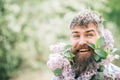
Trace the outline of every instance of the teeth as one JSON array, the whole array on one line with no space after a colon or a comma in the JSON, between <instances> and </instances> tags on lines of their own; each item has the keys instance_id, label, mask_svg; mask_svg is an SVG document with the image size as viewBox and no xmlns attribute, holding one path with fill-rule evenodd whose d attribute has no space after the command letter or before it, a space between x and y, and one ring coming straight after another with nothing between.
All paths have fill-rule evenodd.
<instances>
[{"instance_id":1,"label":"teeth","mask_svg":"<svg viewBox=\"0 0 120 80\"><path fill-rule=\"evenodd\" d=\"M79 50L80 52L87 51L89 50L87 49L83 49Z\"/></svg>"}]
</instances>

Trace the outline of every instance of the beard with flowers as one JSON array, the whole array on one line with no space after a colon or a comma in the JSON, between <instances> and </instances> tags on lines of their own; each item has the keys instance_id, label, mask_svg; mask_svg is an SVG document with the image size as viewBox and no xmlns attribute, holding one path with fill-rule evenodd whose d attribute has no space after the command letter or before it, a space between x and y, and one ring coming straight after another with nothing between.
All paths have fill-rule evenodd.
<instances>
[{"instance_id":1,"label":"beard with flowers","mask_svg":"<svg viewBox=\"0 0 120 80\"><path fill-rule=\"evenodd\" d=\"M77 78L82 74L88 71L96 70L97 68L97 64L93 57L94 52L92 48L91 49L88 45L84 45L82 46L81 46L77 49L79 50L77 50L74 52L73 52L75 55L75 57L73 57L73 65L72 66L75 74L75 78ZM87 49L89 52L89 54L82 54L78 53L81 51L78 51L83 49Z\"/></svg>"},{"instance_id":2,"label":"beard with flowers","mask_svg":"<svg viewBox=\"0 0 120 80\"><path fill-rule=\"evenodd\" d=\"M79 46L77 50L73 52L71 52L75 55L73 56L72 54L68 55L68 53L70 50L71 49L66 50L64 49L67 44L63 43L59 43L59 44L51 46L50 49L51 50L53 54L50 54L49 59L47 63L48 67L52 70L55 76L55 80L113 80L115 79L112 77L116 77L116 80L120 80L120 70L118 69L113 69L113 71L107 70L107 69L102 72L97 71L99 70L97 69L102 65L106 65L107 68L109 66L107 66L114 58L114 56L113 55L109 56L105 59L103 59L99 62L96 62L94 58L94 54L95 54L94 50L89 46L87 45ZM109 30L104 30L104 37L105 39L103 48L112 50L113 48L113 42L114 44L113 38ZM89 50L89 54L80 54L80 51L78 51L82 49L87 49ZM100 75L101 77L101 74L103 74L103 78L101 79L99 79L99 74L100 73L101 73ZM114 75L111 77L112 76L107 76L107 73L110 72L110 75ZM116 75L112 74L115 73L116 73ZM119 71L119 73L116 72Z\"/></svg>"}]
</instances>

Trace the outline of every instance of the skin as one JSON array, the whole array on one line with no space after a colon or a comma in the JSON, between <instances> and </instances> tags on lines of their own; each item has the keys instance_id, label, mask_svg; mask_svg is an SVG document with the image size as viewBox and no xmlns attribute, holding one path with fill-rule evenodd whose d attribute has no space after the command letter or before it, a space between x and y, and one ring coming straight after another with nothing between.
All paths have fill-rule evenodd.
<instances>
[{"instance_id":1,"label":"skin","mask_svg":"<svg viewBox=\"0 0 120 80\"><path fill-rule=\"evenodd\" d=\"M75 54L76 53L80 56L84 58L86 58L88 56L89 57L91 52L89 48L90 47L84 47L84 45L87 45L91 43L95 43L98 38L100 37L99 33L97 29L97 26L95 24L91 23L90 23L86 26L74 26L71 30L70 40L72 44L72 47L71 52Z\"/></svg>"}]
</instances>

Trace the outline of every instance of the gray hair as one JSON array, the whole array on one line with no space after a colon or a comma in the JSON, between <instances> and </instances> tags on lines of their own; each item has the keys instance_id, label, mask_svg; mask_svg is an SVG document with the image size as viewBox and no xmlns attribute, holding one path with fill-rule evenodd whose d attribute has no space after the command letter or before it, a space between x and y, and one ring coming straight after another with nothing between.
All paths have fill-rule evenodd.
<instances>
[{"instance_id":1,"label":"gray hair","mask_svg":"<svg viewBox=\"0 0 120 80\"><path fill-rule=\"evenodd\" d=\"M103 21L101 17L101 15L97 14L97 13L90 10L85 10L83 11L82 11L74 17L70 25L70 29L74 28L76 26L86 26L90 23L92 23L96 25L98 29L98 31L102 36L103 34L102 30L103 32Z\"/></svg>"}]
</instances>

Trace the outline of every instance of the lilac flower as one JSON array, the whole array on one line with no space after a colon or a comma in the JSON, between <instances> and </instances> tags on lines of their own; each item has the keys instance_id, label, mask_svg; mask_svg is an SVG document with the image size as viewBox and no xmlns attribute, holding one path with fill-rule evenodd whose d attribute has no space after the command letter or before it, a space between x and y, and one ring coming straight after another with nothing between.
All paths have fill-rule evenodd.
<instances>
[{"instance_id":1,"label":"lilac flower","mask_svg":"<svg viewBox=\"0 0 120 80\"><path fill-rule=\"evenodd\" d=\"M71 67L70 63L68 59L63 57L61 54L55 53L53 55L52 53L49 57L49 61L47 63L48 67L53 71L58 68L62 69L63 67L62 75L56 76L57 80L61 80L62 77L60 77L64 75L64 80L74 80L74 74L71 68Z\"/></svg>"},{"instance_id":2,"label":"lilac flower","mask_svg":"<svg viewBox=\"0 0 120 80\"><path fill-rule=\"evenodd\" d=\"M66 44L64 43L58 43L60 44L52 45L50 47L50 51L54 53L58 53L64 50L64 48Z\"/></svg>"},{"instance_id":3,"label":"lilac flower","mask_svg":"<svg viewBox=\"0 0 120 80\"><path fill-rule=\"evenodd\" d=\"M56 76L56 79L54 80L63 80L63 76Z\"/></svg>"},{"instance_id":4,"label":"lilac flower","mask_svg":"<svg viewBox=\"0 0 120 80\"><path fill-rule=\"evenodd\" d=\"M51 54L49 57L49 61L47 63L48 67L52 70L54 71L55 69L60 68L60 70L63 66L63 62L64 62L63 56L59 55L61 54L54 53L56 54Z\"/></svg>"},{"instance_id":5,"label":"lilac flower","mask_svg":"<svg viewBox=\"0 0 120 80\"><path fill-rule=\"evenodd\" d=\"M101 65L107 65L114 60L115 56L113 55L109 55L107 59L103 59L99 64L98 62L98 66Z\"/></svg>"},{"instance_id":6,"label":"lilac flower","mask_svg":"<svg viewBox=\"0 0 120 80\"><path fill-rule=\"evenodd\" d=\"M69 61L66 59L65 59L63 72L62 75L64 75L64 80L74 80L74 74Z\"/></svg>"},{"instance_id":7,"label":"lilac flower","mask_svg":"<svg viewBox=\"0 0 120 80\"><path fill-rule=\"evenodd\" d=\"M120 79L120 71L119 73L114 76Z\"/></svg>"},{"instance_id":8,"label":"lilac flower","mask_svg":"<svg viewBox=\"0 0 120 80\"><path fill-rule=\"evenodd\" d=\"M105 29L103 33L105 34L103 35L105 39L104 47L107 49L112 49L113 47L114 42L112 34L108 29Z\"/></svg>"},{"instance_id":9,"label":"lilac flower","mask_svg":"<svg viewBox=\"0 0 120 80\"><path fill-rule=\"evenodd\" d=\"M61 74L61 75L56 76L57 80L62 80L60 79L64 78L64 80L74 80L74 74L69 61L68 59L61 55L62 50L63 51L66 44L64 43L60 43L56 45L52 45L50 48L50 49L53 53L54 54L50 54L49 59L47 63L48 67L53 71L58 68L61 69L63 69L62 73Z\"/></svg>"}]
</instances>

